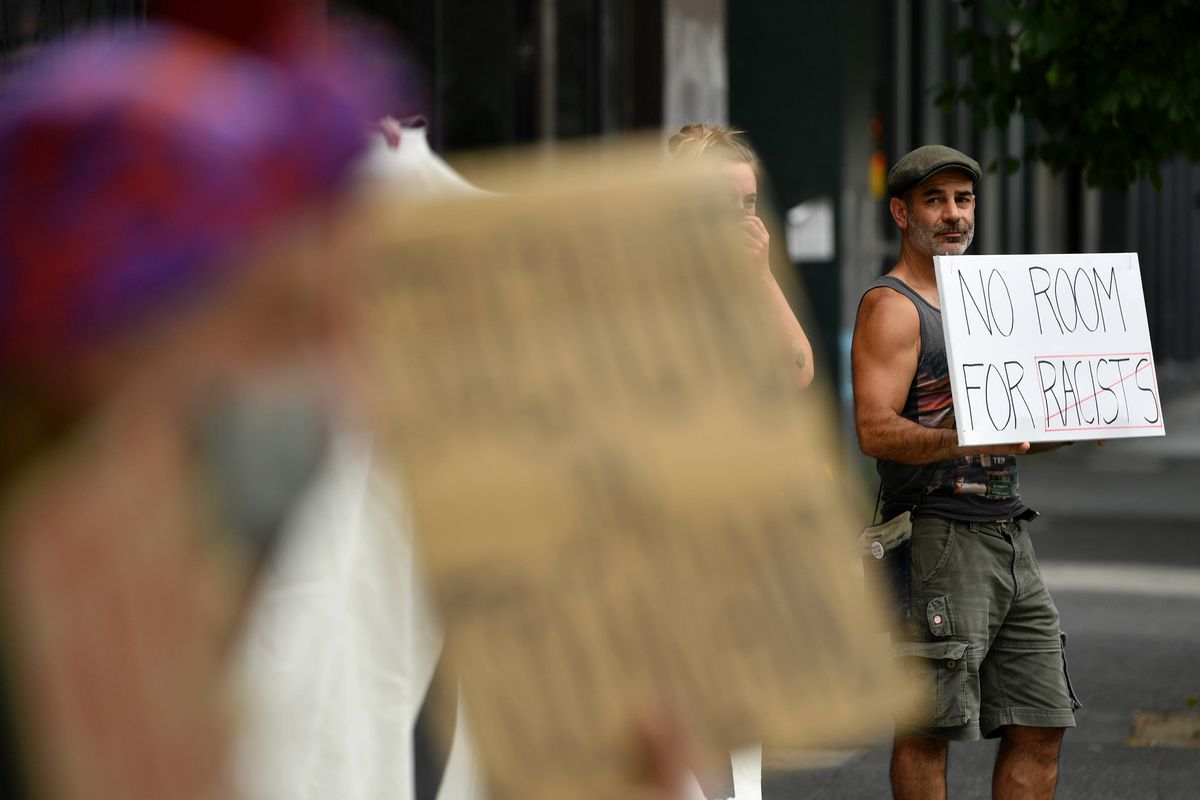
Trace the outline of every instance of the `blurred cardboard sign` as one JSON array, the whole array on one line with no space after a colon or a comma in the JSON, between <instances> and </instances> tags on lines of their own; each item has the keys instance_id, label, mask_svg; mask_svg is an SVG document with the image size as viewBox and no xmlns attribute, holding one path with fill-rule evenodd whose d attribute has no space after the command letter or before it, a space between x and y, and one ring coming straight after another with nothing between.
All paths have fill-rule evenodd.
<instances>
[{"instance_id":1,"label":"blurred cardboard sign","mask_svg":"<svg viewBox=\"0 0 1200 800\"><path fill-rule=\"evenodd\" d=\"M940 256L935 258L959 443L965 445L1157 436L1166 435L1137 257L1135 253L987 256Z\"/></svg>"},{"instance_id":2,"label":"blurred cardboard sign","mask_svg":"<svg viewBox=\"0 0 1200 800\"><path fill-rule=\"evenodd\" d=\"M770 323L759 279L745 259L722 190L708 177L677 168L665 173L657 158L611 156L553 173L520 163L498 176L472 176L484 186L520 187L522 175L539 174L516 193L413 208L383 201L359 213L369 233L358 259L366 343L386 414L380 435L405 475L417 536L427 558L492 790L500 798L613 797L627 791L635 717L661 700L680 701L689 708L699 736L713 751L760 738L800 745L842 740L881 725L898 690L871 623L850 546L854 529L835 449L835 420L818 393L797 394L788 375L793 362Z\"/></svg>"}]
</instances>

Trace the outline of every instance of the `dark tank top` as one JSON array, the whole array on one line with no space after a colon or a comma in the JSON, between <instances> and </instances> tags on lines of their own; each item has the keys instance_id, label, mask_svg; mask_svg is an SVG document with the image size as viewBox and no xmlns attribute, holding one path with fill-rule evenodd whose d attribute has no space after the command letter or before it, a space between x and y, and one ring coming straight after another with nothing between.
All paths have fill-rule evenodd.
<instances>
[{"instance_id":1,"label":"dark tank top","mask_svg":"<svg viewBox=\"0 0 1200 800\"><path fill-rule=\"evenodd\" d=\"M1016 456L970 456L931 464L913 465L877 459L877 470L880 477L883 518L888 519L919 504L917 513L968 521L992 521L1020 516L1028 510L1021 502ZM925 427L955 429L955 418L940 310L934 307L899 279L884 275L866 291L887 287L909 298L918 311L920 330L920 351L916 371L901 415Z\"/></svg>"}]
</instances>

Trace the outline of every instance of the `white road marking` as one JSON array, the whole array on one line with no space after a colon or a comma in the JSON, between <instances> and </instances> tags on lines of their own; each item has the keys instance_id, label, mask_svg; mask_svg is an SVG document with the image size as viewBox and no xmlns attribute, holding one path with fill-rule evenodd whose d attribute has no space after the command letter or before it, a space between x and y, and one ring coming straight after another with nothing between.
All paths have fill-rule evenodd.
<instances>
[{"instance_id":1,"label":"white road marking","mask_svg":"<svg viewBox=\"0 0 1200 800\"><path fill-rule=\"evenodd\" d=\"M1200 598L1200 568L1136 564L1064 562L1041 562L1041 571L1046 584L1051 591L1072 591L1151 596Z\"/></svg>"}]
</instances>

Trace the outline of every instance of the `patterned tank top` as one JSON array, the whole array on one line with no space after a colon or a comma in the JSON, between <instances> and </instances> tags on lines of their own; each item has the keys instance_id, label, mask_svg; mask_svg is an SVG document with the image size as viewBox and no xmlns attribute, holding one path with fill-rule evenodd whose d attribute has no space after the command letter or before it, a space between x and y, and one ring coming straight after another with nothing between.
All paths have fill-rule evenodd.
<instances>
[{"instance_id":1,"label":"patterned tank top","mask_svg":"<svg viewBox=\"0 0 1200 800\"><path fill-rule=\"evenodd\" d=\"M968 456L932 464L910 465L881 459L876 461L881 484L883 518L888 519L919 504L919 513L969 521L991 521L1021 516L1027 509L1021 502L1016 456ZM955 415L940 311L899 279L885 275L869 287L868 292L884 287L897 291L913 303L918 313L920 326L920 352L915 374L901 415L925 427L951 429L955 428Z\"/></svg>"}]
</instances>

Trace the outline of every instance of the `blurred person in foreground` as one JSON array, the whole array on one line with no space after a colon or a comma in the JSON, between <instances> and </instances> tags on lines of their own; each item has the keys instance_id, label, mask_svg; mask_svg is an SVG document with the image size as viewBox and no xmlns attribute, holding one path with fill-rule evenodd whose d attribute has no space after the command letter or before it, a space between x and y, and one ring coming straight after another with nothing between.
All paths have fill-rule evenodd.
<instances>
[{"instance_id":1,"label":"blurred person in foreground","mask_svg":"<svg viewBox=\"0 0 1200 800\"><path fill-rule=\"evenodd\" d=\"M324 450L326 429L337 408L328 373L337 302L329 265L331 214L383 86L352 53L316 44L319 32L291 18L266 31L258 53L195 30L161 24L53 43L6 83L0 117L0 232L6 244L0 259L0 643L8 720L20 748L7 753L5 797L176 798L229 796L225 659L256 567Z\"/></svg>"},{"instance_id":2,"label":"blurred person in foreground","mask_svg":"<svg viewBox=\"0 0 1200 800\"><path fill-rule=\"evenodd\" d=\"M194 30L158 25L49 46L5 86L0 120L0 237L0 438L0 693L7 736L0 737L0 795L133 800L231 796L227 659L257 566L325 451L328 426L348 402L333 377L341 284L328 268L336 259L330 227L349 167L361 149L363 125L383 106L375 74L312 30L289 22L256 34L257 51ZM673 773L678 733L647 739L650 778Z\"/></svg>"},{"instance_id":3,"label":"blurred person in foreground","mask_svg":"<svg viewBox=\"0 0 1200 800\"><path fill-rule=\"evenodd\" d=\"M1052 798L1056 786L1061 740L1079 705L1070 687L1058 611L1044 585L1028 530L1037 513L1021 502L1016 455L1058 446L1021 444L959 447L933 256L964 254L973 240L979 164L964 154L943 145L927 145L902 156L889 173L890 213L902 236L899 262L864 293L857 316L852 352L856 426L862 452L877 459L884 519L903 535L888 538L896 547L875 551L892 577L898 622L892 638L897 652L934 687L911 719L897 725L891 767L892 793L900 800L945 798L949 741L1001 738L992 780L993 798Z\"/></svg>"},{"instance_id":4,"label":"blurred person in foreground","mask_svg":"<svg viewBox=\"0 0 1200 800\"><path fill-rule=\"evenodd\" d=\"M761 161L739 131L695 123L684 126L668 140L668 151L673 159L705 158L714 160L728 181L732 211L739 215L749 261L761 278L766 299L780 335L793 359L792 370L795 383L799 388L805 388L812 382L814 375L812 348L788 301L771 271L770 260L770 234L757 212L758 185L762 172Z\"/></svg>"}]
</instances>

